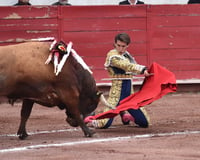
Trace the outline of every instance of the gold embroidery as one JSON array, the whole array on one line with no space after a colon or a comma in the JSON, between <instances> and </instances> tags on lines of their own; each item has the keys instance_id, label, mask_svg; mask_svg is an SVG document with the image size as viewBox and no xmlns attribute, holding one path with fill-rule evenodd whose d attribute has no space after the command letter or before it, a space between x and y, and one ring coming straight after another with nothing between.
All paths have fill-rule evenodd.
<instances>
[{"instance_id":1,"label":"gold embroidery","mask_svg":"<svg viewBox=\"0 0 200 160\"><path fill-rule=\"evenodd\" d=\"M140 107L140 109L143 113L147 120L148 124L150 124L150 118L145 108L144 107Z\"/></svg>"},{"instance_id":2,"label":"gold embroidery","mask_svg":"<svg viewBox=\"0 0 200 160\"><path fill-rule=\"evenodd\" d=\"M112 83L112 85L110 89L109 96L108 100L107 100L109 104L113 105L111 106L116 106L119 100L121 92L122 81L120 80L113 80Z\"/></svg>"},{"instance_id":3,"label":"gold embroidery","mask_svg":"<svg viewBox=\"0 0 200 160\"><path fill-rule=\"evenodd\" d=\"M105 63L105 67L110 70L109 68L112 66L119 68L125 71L126 72L132 72L138 74L140 74L144 68L145 66L134 63L131 63L129 59L124 57L125 56L121 55L114 49L115 50L111 50L107 55L106 61Z\"/></svg>"}]
</instances>

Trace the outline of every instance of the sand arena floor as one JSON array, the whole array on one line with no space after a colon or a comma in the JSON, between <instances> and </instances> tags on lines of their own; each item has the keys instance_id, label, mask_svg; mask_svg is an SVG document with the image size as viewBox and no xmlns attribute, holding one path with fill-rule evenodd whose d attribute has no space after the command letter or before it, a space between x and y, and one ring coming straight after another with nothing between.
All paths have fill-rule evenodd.
<instances>
[{"instance_id":1,"label":"sand arena floor","mask_svg":"<svg viewBox=\"0 0 200 160\"><path fill-rule=\"evenodd\" d=\"M183 93L169 94L147 106L146 108L151 118L151 124L149 128L139 128L133 123L127 126L123 126L119 117L116 117L111 128L107 129L96 129L96 134L91 138L85 138L80 128L74 128L69 126L65 121L65 113L57 108L47 108L39 105L35 105L27 125L27 130L30 135L26 140L20 141L16 135L19 126L21 104L19 103L12 106L8 104L1 104L0 129L0 160L66 160L70 159L77 160L112 160L110 159L119 160L134 160L132 159L142 160L196 160L200 159L200 93L193 93L185 92Z\"/></svg>"}]
</instances>

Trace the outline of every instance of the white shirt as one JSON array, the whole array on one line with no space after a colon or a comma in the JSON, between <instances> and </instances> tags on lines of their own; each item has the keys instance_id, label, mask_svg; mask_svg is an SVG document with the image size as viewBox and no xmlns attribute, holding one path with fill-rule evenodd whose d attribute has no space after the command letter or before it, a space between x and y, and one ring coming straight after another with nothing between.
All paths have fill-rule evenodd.
<instances>
[{"instance_id":1,"label":"white shirt","mask_svg":"<svg viewBox=\"0 0 200 160\"><path fill-rule=\"evenodd\" d=\"M131 5L137 5L135 4L139 1L137 0L135 0L134 4L133 2L132 4L131 0L128 0Z\"/></svg>"}]
</instances>

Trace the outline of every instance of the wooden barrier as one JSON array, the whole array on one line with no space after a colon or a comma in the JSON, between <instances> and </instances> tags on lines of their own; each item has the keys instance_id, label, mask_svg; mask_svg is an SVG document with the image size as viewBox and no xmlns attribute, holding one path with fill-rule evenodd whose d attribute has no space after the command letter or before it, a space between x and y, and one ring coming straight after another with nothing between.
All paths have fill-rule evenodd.
<instances>
[{"instance_id":1,"label":"wooden barrier","mask_svg":"<svg viewBox=\"0 0 200 160\"><path fill-rule=\"evenodd\" d=\"M120 6L116 5L114 6L23 6L1 7L0 18L0 45L5 45L22 42L24 40L33 38L52 37L63 40L66 42L72 41L74 44L74 49L83 57L86 62L92 69L97 83L106 83L109 81L102 81L103 78L107 77L107 73L104 69L104 63L107 52L113 47L114 36L118 33L125 32L129 34L132 39L132 43L129 47L129 51L136 59L138 63L150 66L152 62L156 62L174 72L178 80L185 80L200 79L200 47L199 43L200 37L200 5L148 5L126 6Z\"/></svg>"}]
</instances>

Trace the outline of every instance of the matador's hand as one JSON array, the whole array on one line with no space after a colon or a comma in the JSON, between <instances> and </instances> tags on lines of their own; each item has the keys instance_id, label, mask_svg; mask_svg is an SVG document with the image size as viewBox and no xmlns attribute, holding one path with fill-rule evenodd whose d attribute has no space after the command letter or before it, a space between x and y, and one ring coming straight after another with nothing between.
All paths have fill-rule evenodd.
<instances>
[{"instance_id":1,"label":"matador's hand","mask_svg":"<svg viewBox=\"0 0 200 160\"><path fill-rule=\"evenodd\" d=\"M153 73L149 73L148 70L145 70L144 72L144 76L147 77L151 76L152 74L153 76Z\"/></svg>"}]
</instances>

